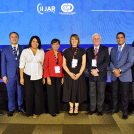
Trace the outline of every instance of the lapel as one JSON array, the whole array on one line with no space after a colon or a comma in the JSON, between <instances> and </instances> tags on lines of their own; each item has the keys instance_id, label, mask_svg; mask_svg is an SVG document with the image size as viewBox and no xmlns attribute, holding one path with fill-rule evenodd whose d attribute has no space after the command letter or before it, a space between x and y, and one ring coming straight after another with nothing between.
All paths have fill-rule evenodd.
<instances>
[{"instance_id":1,"label":"lapel","mask_svg":"<svg viewBox=\"0 0 134 134\"><path fill-rule=\"evenodd\" d=\"M116 46L114 52L115 57L116 55L116 61L119 61L117 60L118 54L118 46Z\"/></svg>"},{"instance_id":2,"label":"lapel","mask_svg":"<svg viewBox=\"0 0 134 134\"><path fill-rule=\"evenodd\" d=\"M119 61L122 56L124 52L127 45L125 44L121 52L119 59Z\"/></svg>"},{"instance_id":3,"label":"lapel","mask_svg":"<svg viewBox=\"0 0 134 134\"><path fill-rule=\"evenodd\" d=\"M89 58L91 55L91 59L94 59L94 45L91 49L91 52L89 52Z\"/></svg>"},{"instance_id":4,"label":"lapel","mask_svg":"<svg viewBox=\"0 0 134 134\"><path fill-rule=\"evenodd\" d=\"M100 45L97 55L97 64L98 64L100 60L99 59L101 58L102 46Z\"/></svg>"},{"instance_id":5,"label":"lapel","mask_svg":"<svg viewBox=\"0 0 134 134\"><path fill-rule=\"evenodd\" d=\"M16 58L14 54L13 53L12 46L10 44L9 49L10 54L13 58L14 60Z\"/></svg>"},{"instance_id":6,"label":"lapel","mask_svg":"<svg viewBox=\"0 0 134 134\"><path fill-rule=\"evenodd\" d=\"M51 51L52 59L54 59L55 63L56 66L56 62L54 53L53 49L49 50ZM59 57L59 52L58 55Z\"/></svg>"},{"instance_id":7,"label":"lapel","mask_svg":"<svg viewBox=\"0 0 134 134\"><path fill-rule=\"evenodd\" d=\"M19 54L16 56L19 57L21 52L21 48L19 44L18 45ZM18 59L18 58L17 57L17 59Z\"/></svg>"}]
</instances>

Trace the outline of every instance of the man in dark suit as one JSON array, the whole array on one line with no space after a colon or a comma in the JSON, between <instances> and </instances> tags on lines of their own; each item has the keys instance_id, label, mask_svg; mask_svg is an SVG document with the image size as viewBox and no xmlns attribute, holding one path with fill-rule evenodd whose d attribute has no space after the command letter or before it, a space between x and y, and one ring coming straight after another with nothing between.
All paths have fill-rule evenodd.
<instances>
[{"instance_id":1,"label":"man in dark suit","mask_svg":"<svg viewBox=\"0 0 134 134\"><path fill-rule=\"evenodd\" d=\"M131 66L132 72L132 90L133 100L134 98L134 63L132 67ZM133 110L131 114L129 115L134 116L134 110ZM132 44L133 50L134 48L134 40ZM133 109L134 109L134 105L133 104ZM133 55L134 57L134 54Z\"/></svg>"},{"instance_id":2,"label":"man in dark suit","mask_svg":"<svg viewBox=\"0 0 134 134\"><path fill-rule=\"evenodd\" d=\"M0 81L1 79L1 49L0 51ZM0 115L4 115L5 114L0 111Z\"/></svg>"},{"instance_id":3,"label":"man in dark suit","mask_svg":"<svg viewBox=\"0 0 134 134\"><path fill-rule=\"evenodd\" d=\"M17 88L17 92L18 108L19 112L23 112L24 114L23 99L23 88L21 84L20 85L19 66L19 61L20 55L22 51L25 48L22 46L18 45L19 37L18 33L14 32L13 32L9 34L11 45L3 48L1 56L1 71L3 80L6 85L7 89L8 97L8 106L9 110L8 117L13 116L13 115L15 108L15 98L16 86Z\"/></svg>"},{"instance_id":4,"label":"man in dark suit","mask_svg":"<svg viewBox=\"0 0 134 134\"><path fill-rule=\"evenodd\" d=\"M129 89L130 81L132 81L132 74L131 67L133 64L134 59L133 58L133 52L134 54L132 47L125 44L125 39L126 41L125 34L122 32L118 32L116 36L116 40L118 44L119 45L113 48L112 47L111 53L111 57L110 68L112 73L111 75L112 87L112 91L113 107L111 111L108 114L112 115L113 114L117 112L118 99L119 87L120 89L121 94L122 110L123 114L122 119L126 119L128 118L127 113L128 115L128 111Z\"/></svg>"},{"instance_id":5,"label":"man in dark suit","mask_svg":"<svg viewBox=\"0 0 134 134\"><path fill-rule=\"evenodd\" d=\"M90 112L89 110L88 115L92 115L95 111L96 109L96 105L97 103L98 116L102 116L103 102L104 104L105 91L107 76L107 67L110 62L110 57L108 52L108 48L104 46L100 45L101 40L101 36L97 33L95 33L92 37L92 41L94 45L94 46L87 49L87 55L86 53L87 59L87 66L89 73L89 88L90 106Z\"/></svg>"}]
</instances>

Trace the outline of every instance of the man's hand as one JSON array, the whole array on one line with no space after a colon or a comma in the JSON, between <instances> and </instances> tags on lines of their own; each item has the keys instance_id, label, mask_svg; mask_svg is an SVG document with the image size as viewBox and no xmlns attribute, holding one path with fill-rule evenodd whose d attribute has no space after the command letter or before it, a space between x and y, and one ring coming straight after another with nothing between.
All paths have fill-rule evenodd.
<instances>
[{"instance_id":1,"label":"man's hand","mask_svg":"<svg viewBox=\"0 0 134 134\"><path fill-rule=\"evenodd\" d=\"M20 78L20 84L23 85L24 85L24 78Z\"/></svg>"},{"instance_id":2,"label":"man's hand","mask_svg":"<svg viewBox=\"0 0 134 134\"><path fill-rule=\"evenodd\" d=\"M3 80L6 85L8 82L8 81L7 77L3 77Z\"/></svg>"},{"instance_id":3,"label":"man's hand","mask_svg":"<svg viewBox=\"0 0 134 134\"><path fill-rule=\"evenodd\" d=\"M99 75L96 69L92 69L91 72L92 75L95 76L99 76Z\"/></svg>"},{"instance_id":4,"label":"man's hand","mask_svg":"<svg viewBox=\"0 0 134 134\"><path fill-rule=\"evenodd\" d=\"M113 72L116 77L120 77L121 76L120 71L119 69L114 69L114 72Z\"/></svg>"}]
</instances>

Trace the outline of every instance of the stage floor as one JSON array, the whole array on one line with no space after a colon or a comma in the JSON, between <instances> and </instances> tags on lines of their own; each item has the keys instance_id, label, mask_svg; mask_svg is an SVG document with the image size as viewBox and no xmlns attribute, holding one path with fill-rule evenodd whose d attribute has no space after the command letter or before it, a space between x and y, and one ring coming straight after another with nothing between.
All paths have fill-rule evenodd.
<instances>
[{"instance_id":1,"label":"stage floor","mask_svg":"<svg viewBox=\"0 0 134 134\"><path fill-rule=\"evenodd\" d=\"M97 113L88 116L86 111L81 111L78 116L69 116L67 112L63 111L58 115L55 117L50 116L52 115L47 114L43 114L34 119L31 117L27 117L25 116L21 113L15 112L13 117L8 117L7 115L7 111L3 111L4 115L0 117L0 134L134 134L134 116L129 116L127 120L123 120L122 117L122 112L117 113L113 115L112 116L107 114L105 111L102 117L98 117Z\"/></svg>"}]
</instances>

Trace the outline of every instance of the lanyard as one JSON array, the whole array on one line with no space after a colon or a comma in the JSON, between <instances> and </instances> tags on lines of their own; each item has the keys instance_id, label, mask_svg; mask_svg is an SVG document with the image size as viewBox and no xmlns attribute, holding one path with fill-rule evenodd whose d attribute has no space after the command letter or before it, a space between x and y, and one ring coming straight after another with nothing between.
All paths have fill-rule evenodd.
<instances>
[{"instance_id":1,"label":"lanyard","mask_svg":"<svg viewBox=\"0 0 134 134\"><path fill-rule=\"evenodd\" d=\"M77 46L74 53L73 52L73 47L71 47L73 55L73 59L74 59L74 55L76 55L77 51Z\"/></svg>"},{"instance_id":2,"label":"lanyard","mask_svg":"<svg viewBox=\"0 0 134 134\"><path fill-rule=\"evenodd\" d=\"M54 54L57 66L58 64L58 50L57 53L57 59L55 53Z\"/></svg>"}]
</instances>

